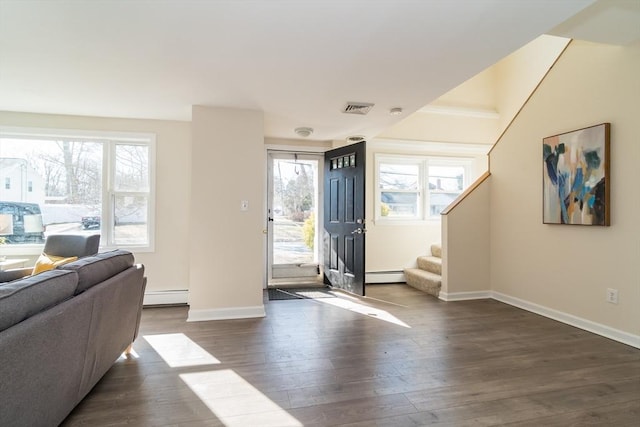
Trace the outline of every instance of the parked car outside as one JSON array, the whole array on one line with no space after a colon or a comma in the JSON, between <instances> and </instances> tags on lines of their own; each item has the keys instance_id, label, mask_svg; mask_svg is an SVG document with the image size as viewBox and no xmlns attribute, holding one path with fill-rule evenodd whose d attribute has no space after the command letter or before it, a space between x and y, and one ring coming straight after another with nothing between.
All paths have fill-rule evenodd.
<instances>
[{"instance_id":1,"label":"parked car outside","mask_svg":"<svg viewBox=\"0 0 640 427\"><path fill-rule=\"evenodd\" d=\"M101 217L99 216L84 216L81 218L82 228L86 230L93 229L100 229L101 223Z\"/></svg>"}]
</instances>

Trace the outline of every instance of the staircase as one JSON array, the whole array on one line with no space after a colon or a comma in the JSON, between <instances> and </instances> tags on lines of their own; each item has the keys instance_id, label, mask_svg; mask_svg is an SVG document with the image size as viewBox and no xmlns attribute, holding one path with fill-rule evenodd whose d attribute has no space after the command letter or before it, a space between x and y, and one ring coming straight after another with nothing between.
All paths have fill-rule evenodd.
<instances>
[{"instance_id":1,"label":"staircase","mask_svg":"<svg viewBox=\"0 0 640 427\"><path fill-rule=\"evenodd\" d=\"M441 255L442 254L441 245L435 244L431 246L431 256L421 256L417 258L417 262L418 268L410 268L404 269L404 273L407 284L417 289L425 292L431 295L438 297L441 287L442 260Z\"/></svg>"}]
</instances>

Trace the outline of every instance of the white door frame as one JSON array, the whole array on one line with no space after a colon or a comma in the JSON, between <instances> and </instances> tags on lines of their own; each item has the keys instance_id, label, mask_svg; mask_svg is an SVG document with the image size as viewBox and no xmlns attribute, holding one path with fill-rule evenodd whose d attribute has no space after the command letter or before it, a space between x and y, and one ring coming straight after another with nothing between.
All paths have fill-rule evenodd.
<instances>
[{"instance_id":1,"label":"white door frame","mask_svg":"<svg viewBox=\"0 0 640 427\"><path fill-rule=\"evenodd\" d=\"M269 219L273 194L272 184L273 180L273 170L272 172L273 159L280 158L289 158L293 159L297 153L299 160L318 160L318 178L316 200L316 246L318 253L318 260L319 268L322 269L322 258L323 254L322 235L323 213L323 189L322 187L324 171L324 148L315 148L311 149L298 147L266 146L266 147L266 162L267 176L265 192L265 213L264 218L266 239L264 252L265 270L265 274L263 288L267 288L269 282L272 278L273 252L273 224Z\"/></svg>"}]
</instances>

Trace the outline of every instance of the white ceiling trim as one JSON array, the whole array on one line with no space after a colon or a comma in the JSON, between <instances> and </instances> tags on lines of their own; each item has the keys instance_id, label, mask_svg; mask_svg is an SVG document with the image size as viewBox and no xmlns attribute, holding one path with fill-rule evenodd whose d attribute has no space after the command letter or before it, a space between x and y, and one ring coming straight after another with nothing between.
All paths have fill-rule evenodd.
<instances>
[{"instance_id":1,"label":"white ceiling trim","mask_svg":"<svg viewBox=\"0 0 640 427\"><path fill-rule=\"evenodd\" d=\"M500 117L499 113L494 109L473 108L459 107L432 105L428 105L418 110L419 113L437 114L441 115L456 116L487 119L499 119Z\"/></svg>"},{"instance_id":2,"label":"white ceiling trim","mask_svg":"<svg viewBox=\"0 0 640 427\"><path fill-rule=\"evenodd\" d=\"M493 145L491 144L480 144L448 142L438 141L429 141L394 139L380 139L372 139L368 144L367 148L377 152L380 150L402 153L438 153L447 155L451 154L458 155L470 155L475 156L487 154Z\"/></svg>"}]
</instances>

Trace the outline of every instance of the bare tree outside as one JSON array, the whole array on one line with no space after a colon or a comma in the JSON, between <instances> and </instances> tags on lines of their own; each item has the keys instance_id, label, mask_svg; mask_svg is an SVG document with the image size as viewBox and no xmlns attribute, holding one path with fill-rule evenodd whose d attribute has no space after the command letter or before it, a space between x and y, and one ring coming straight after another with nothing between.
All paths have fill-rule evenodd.
<instances>
[{"instance_id":1,"label":"bare tree outside","mask_svg":"<svg viewBox=\"0 0 640 427\"><path fill-rule=\"evenodd\" d=\"M116 147L116 191L131 191L136 192L149 190L149 172L148 168L149 162L149 151L147 145L132 145L118 144Z\"/></svg>"},{"instance_id":2,"label":"bare tree outside","mask_svg":"<svg viewBox=\"0 0 640 427\"><path fill-rule=\"evenodd\" d=\"M44 177L45 197L63 197L67 204L99 204L101 200L101 193L102 145L94 142L85 142L62 140L49 145L55 149L43 152L29 158L30 165Z\"/></svg>"}]
</instances>

